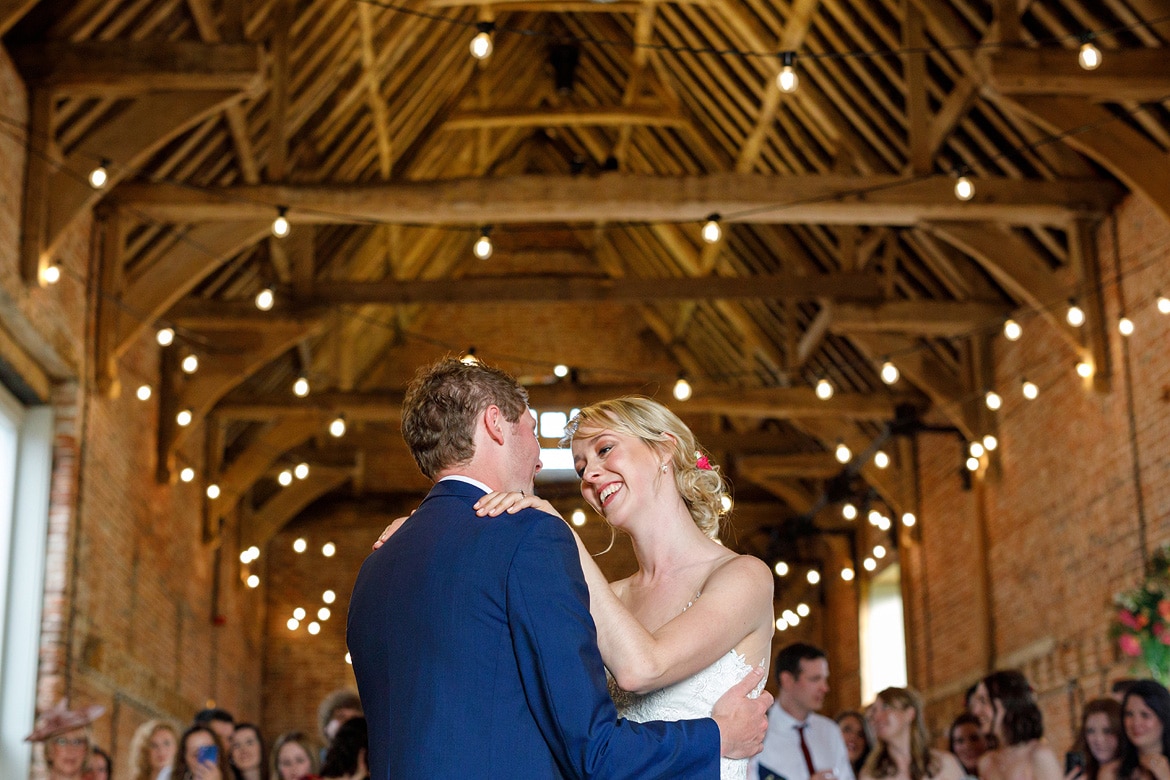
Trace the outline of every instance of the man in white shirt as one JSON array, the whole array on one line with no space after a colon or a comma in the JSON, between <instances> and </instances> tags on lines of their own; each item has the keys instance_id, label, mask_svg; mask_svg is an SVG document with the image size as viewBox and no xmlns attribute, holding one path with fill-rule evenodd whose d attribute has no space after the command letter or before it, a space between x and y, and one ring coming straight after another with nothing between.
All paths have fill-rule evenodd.
<instances>
[{"instance_id":1,"label":"man in white shirt","mask_svg":"<svg viewBox=\"0 0 1170 780\"><path fill-rule=\"evenodd\" d=\"M753 780L855 780L840 728L834 721L817 713L829 689L828 682L829 670L825 652L811 645L796 643L784 648L778 653L775 664L779 687L775 703L768 709L768 725L762 751L750 760L748 777Z\"/></svg>"}]
</instances>

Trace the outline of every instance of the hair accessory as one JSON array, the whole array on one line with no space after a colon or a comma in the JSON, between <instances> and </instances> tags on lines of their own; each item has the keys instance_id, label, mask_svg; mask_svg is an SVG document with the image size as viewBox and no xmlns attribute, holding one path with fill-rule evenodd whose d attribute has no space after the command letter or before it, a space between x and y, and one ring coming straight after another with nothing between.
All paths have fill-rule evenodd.
<instances>
[{"instance_id":1,"label":"hair accessory","mask_svg":"<svg viewBox=\"0 0 1170 780\"><path fill-rule=\"evenodd\" d=\"M695 451L696 463L696 468L702 470L712 470L712 467L707 456L702 454L700 451Z\"/></svg>"},{"instance_id":2,"label":"hair accessory","mask_svg":"<svg viewBox=\"0 0 1170 780\"><path fill-rule=\"evenodd\" d=\"M25 742L43 742L56 735L77 729L88 725L105 713L106 708L101 705L90 705L80 710L69 710L67 699L62 699L57 705L43 713L37 722L37 726L31 734L25 738Z\"/></svg>"}]
</instances>

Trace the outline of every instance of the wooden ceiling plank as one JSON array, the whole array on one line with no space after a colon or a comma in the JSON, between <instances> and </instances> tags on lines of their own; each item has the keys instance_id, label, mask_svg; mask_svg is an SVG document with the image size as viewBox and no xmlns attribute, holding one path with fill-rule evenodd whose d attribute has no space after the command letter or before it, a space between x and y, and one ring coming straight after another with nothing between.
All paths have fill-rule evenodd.
<instances>
[{"instance_id":1,"label":"wooden ceiling plank","mask_svg":"<svg viewBox=\"0 0 1170 780\"><path fill-rule=\"evenodd\" d=\"M363 80L367 93L367 104L372 116L376 134L379 157L379 168L382 180L388 180L391 174L393 155L385 101L381 94L379 73L377 69L377 58L374 51L373 10L371 6L365 3L358 3L356 10L359 24L363 70Z\"/></svg>"},{"instance_id":2,"label":"wooden ceiling plank","mask_svg":"<svg viewBox=\"0 0 1170 780\"><path fill-rule=\"evenodd\" d=\"M1002 94L1037 94L1087 97L1096 101L1131 100L1141 102L1160 100L1170 94L1170 70L1166 65L1166 53L1158 48L1109 51L1096 70L1086 71L1078 65L1074 52L1064 48L1043 47L1024 49L1005 48L989 53L987 57L991 80L989 86Z\"/></svg>"},{"instance_id":3,"label":"wooden ceiling plank","mask_svg":"<svg viewBox=\"0 0 1170 780\"><path fill-rule=\"evenodd\" d=\"M221 487L221 496L214 504L214 510L222 515L230 511L255 483L269 471L273 464L279 460L284 452L300 446L317 432L327 421L327 413L323 412L318 420L277 417L249 442L225 468L211 475L211 479Z\"/></svg>"},{"instance_id":4,"label":"wooden ceiling plank","mask_svg":"<svg viewBox=\"0 0 1170 780\"><path fill-rule=\"evenodd\" d=\"M285 177L288 158L289 130L287 123L290 101L291 53L290 29L295 13L294 0L275 0L273 14L273 28L269 45L271 53L269 116L267 144L267 175L270 180L282 181Z\"/></svg>"},{"instance_id":5,"label":"wooden ceiling plank","mask_svg":"<svg viewBox=\"0 0 1170 780\"><path fill-rule=\"evenodd\" d=\"M37 4L38 0L0 0L0 37L6 33Z\"/></svg>"},{"instance_id":6,"label":"wooden ceiling plank","mask_svg":"<svg viewBox=\"0 0 1170 780\"><path fill-rule=\"evenodd\" d=\"M250 517L241 530L242 540L241 544L246 548L253 545L263 548L285 525L320 497L334 490L353 478L353 470L318 466L312 469L304 480L298 480L276 493Z\"/></svg>"},{"instance_id":7,"label":"wooden ceiling plank","mask_svg":"<svg viewBox=\"0 0 1170 780\"><path fill-rule=\"evenodd\" d=\"M903 35L903 45L907 51L902 56L905 83L906 105L906 118L909 152L909 172L915 175L925 175L933 170L933 157L930 146L930 127L931 121L926 66L926 42L922 11L907 0L904 4Z\"/></svg>"},{"instance_id":8,"label":"wooden ceiling plank","mask_svg":"<svg viewBox=\"0 0 1170 780\"><path fill-rule=\"evenodd\" d=\"M601 127L631 125L658 127L679 127L687 125L687 119L673 112L655 108L602 107L589 108L567 107L554 109L544 108L496 108L480 111L466 111L450 116L443 126L443 130L460 130L523 127L541 128L550 127L591 126Z\"/></svg>"},{"instance_id":9,"label":"wooden ceiling plank","mask_svg":"<svg viewBox=\"0 0 1170 780\"><path fill-rule=\"evenodd\" d=\"M953 337L981 330L994 329L1010 312L1010 307L1004 304L969 301L959 302L932 300L897 300L868 304L838 303L833 310L831 329L835 332L850 335L863 332L897 332L929 337Z\"/></svg>"},{"instance_id":10,"label":"wooden ceiling plank","mask_svg":"<svg viewBox=\"0 0 1170 780\"><path fill-rule=\"evenodd\" d=\"M754 482L760 479L808 478L817 479L827 479L837 475L843 468L831 452L779 454L744 456L736 458L735 466L737 473L745 475Z\"/></svg>"}]
</instances>

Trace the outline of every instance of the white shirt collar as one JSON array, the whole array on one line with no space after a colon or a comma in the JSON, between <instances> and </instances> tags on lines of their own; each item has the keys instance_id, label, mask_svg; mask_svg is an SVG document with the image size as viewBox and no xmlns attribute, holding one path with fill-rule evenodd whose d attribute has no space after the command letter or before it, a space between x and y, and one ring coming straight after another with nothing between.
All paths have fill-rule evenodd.
<instances>
[{"instance_id":1,"label":"white shirt collar","mask_svg":"<svg viewBox=\"0 0 1170 780\"><path fill-rule=\"evenodd\" d=\"M481 489L486 493L494 492L492 488L485 484L473 478L462 475L448 475L437 481L439 482L451 480L463 482L472 485Z\"/></svg>"}]
</instances>

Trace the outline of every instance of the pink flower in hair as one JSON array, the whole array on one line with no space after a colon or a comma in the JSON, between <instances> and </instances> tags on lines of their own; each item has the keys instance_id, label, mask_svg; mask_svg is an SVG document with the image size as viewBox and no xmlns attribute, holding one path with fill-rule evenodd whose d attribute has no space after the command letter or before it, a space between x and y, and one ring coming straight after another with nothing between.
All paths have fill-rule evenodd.
<instances>
[{"instance_id":1,"label":"pink flower in hair","mask_svg":"<svg viewBox=\"0 0 1170 780\"><path fill-rule=\"evenodd\" d=\"M698 451L695 452L696 460L696 468L703 470L712 470L712 467L707 456Z\"/></svg>"}]
</instances>

